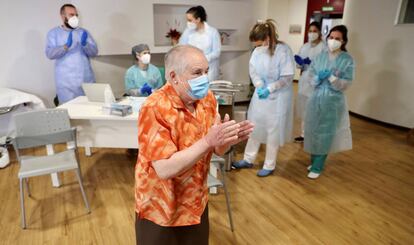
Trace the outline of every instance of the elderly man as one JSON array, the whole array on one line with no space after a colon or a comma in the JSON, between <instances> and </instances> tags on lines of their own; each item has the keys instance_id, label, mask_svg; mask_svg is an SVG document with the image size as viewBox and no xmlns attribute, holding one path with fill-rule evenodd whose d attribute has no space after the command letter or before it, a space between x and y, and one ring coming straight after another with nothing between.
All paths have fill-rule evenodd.
<instances>
[{"instance_id":1,"label":"elderly man","mask_svg":"<svg viewBox=\"0 0 414 245\"><path fill-rule=\"evenodd\" d=\"M55 104L63 103L84 94L80 84L84 83L89 83L96 82L89 59L96 56L98 52L97 46L95 42L88 31L79 27L79 23L78 14L75 6L71 4L65 4L60 8L60 13L63 24L50 30L47 35L47 43L45 52L48 59L55 60L55 81L58 101L55 101Z\"/></svg>"},{"instance_id":2,"label":"elderly man","mask_svg":"<svg viewBox=\"0 0 414 245\"><path fill-rule=\"evenodd\" d=\"M216 99L209 89L208 72L208 63L202 51L192 46L185 45L173 47L165 56L166 77L167 81L166 85L148 97L141 109L138 121L138 140L140 149L135 171L136 187L135 193L136 203L136 226L137 244L199 244L208 244L209 223L208 218L208 189L206 185L210 159L213 153L221 155L227 151L230 146L247 139L253 130L253 125L247 121L240 122L230 121L227 114L222 123L216 108Z\"/></svg>"}]
</instances>

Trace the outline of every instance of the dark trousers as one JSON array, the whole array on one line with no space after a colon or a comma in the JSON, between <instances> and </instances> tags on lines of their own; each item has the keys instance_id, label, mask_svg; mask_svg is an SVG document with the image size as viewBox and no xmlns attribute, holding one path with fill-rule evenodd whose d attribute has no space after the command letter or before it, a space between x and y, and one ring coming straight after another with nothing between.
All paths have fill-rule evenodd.
<instances>
[{"instance_id":1,"label":"dark trousers","mask_svg":"<svg viewBox=\"0 0 414 245\"><path fill-rule=\"evenodd\" d=\"M208 209L207 205L201 217L201 223L197 225L182 226L176 227L164 227L156 224L148 220L144 219L136 218L135 226L136 234L136 244L139 245L191 245L195 244L197 245L208 245L209 241L209 228Z\"/></svg>"}]
</instances>

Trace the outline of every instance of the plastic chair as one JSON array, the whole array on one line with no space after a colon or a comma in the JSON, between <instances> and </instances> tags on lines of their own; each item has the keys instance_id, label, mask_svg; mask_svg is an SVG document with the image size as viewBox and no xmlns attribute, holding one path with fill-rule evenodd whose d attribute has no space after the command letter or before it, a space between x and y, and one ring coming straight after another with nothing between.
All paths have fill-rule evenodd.
<instances>
[{"instance_id":1,"label":"plastic chair","mask_svg":"<svg viewBox=\"0 0 414 245\"><path fill-rule=\"evenodd\" d=\"M67 110L63 109L47 109L27 112L14 115L14 120L16 128L16 136L13 141L13 144L20 167L18 175L20 186L21 210L22 228L26 229L26 223L24 201L24 192L23 181L25 183L28 194L30 197L30 192L27 178L71 170L75 170L76 175L78 180L85 205L89 214L90 212L89 204L83 187L81 174L79 164L78 154L76 142L76 127L71 129ZM67 143L74 142L67 150L53 155L41 156L21 156L18 150L47 145L51 145L59 143Z\"/></svg>"},{"instance_id":2,"label":"plastic chair","mask_svg":"<svg viewBox=\"0 0 414 245\"><path fill-rule=\"evenodd\" d=\"M211 160L211 161L220 171L221 180L213 176L209 173L208 175L207 184L208 188L215 187L223 187L225 194L227 208L231 231L233 232L234 231L234 227L232 217L231 209L230 205L229 194L227 188L225 179L226 177L226 172L224 168L225 166L225 159L222 158L215 155L214 154Z\"/></svg>"},{"instance_id":3,"label":"plastic chair","mask_svg":"<svg viewBox=\"0 0 414 245\"><path fill-rule=\"evenodd\" d=\"M239 84L234 84L231 81L217 80L210 82L210 88L216 97L217 101L217 111L220 113L222 120L227 113L230 117L230 119L234 119L235 94L241 90L234 88L242 86ZM226 159L227 160L224 166L226 171L230 171L232 162L233 151L234 147L231 147L228 152L225 153Z\"/></svg>"}]
</instances>

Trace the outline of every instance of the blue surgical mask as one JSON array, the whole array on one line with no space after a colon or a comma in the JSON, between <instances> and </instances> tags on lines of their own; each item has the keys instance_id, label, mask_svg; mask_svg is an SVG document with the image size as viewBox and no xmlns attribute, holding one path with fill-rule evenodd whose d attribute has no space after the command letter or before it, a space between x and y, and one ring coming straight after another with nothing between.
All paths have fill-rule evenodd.
<instances>
[{"instance_id":1,"label":"blue surgical mask","mask_svg":"<svg viewBox=\"0 0 414 245\"><path fill-rule=\"evenodd\" d=\"M209 82L208 77L207 75L203 75L196 78L187 81L190 87L190 89L188 92L189 96L190 96L195 99L201 99L205 97L207 95L209 87Z\"/></svg>"}]
</instances>

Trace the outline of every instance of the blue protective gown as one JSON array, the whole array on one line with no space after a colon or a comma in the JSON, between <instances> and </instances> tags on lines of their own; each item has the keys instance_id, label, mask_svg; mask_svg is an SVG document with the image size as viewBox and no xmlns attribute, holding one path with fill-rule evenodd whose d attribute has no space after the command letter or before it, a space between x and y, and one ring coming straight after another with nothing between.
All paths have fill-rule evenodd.
<instances>
[{"instance_id":1,"label":"blue protective gown","mask_svg":"<svg viewBox=\"0 0 414 245\"><path fill-rule=\"evenodd\" d=\"M349 86L354 78L354 62L351 56L346 52L342 52L335 57L331 57L328 51L324 51L312 61L309 73L311 84L316 87L307 105L305 120L305 135L304 150L312 154L321 155L352 149L352 140L349 116L344 90ZM326 69L332 71L333 74L339 73L336 80L325 79L322 81L317 80L317 74L321 71Z\"/></svg>"},{"instance_id":2,"label":"blue protective gown","mask_svg":"<svg viewBox=\"0 0 414 245\"><path fill-rule=\"evenodd\" d=\"M68 50L64 49L70 30L59 26L49 31L47 35L46 56L50 59L55 60L55 79L57 95L60 103L63 103L79 96L84 95L81 85L83 83L91 83L95 82L95 79L89 59L91 57L95 57L98 52L97 45L88 31L87 45L82 46L80 42L82 33L87 30L80 28L72 30L72 34L73 42L71 46Z\"/></svg>"},{"instance_id":3,"label":"blue protective gown","mask_svg":"<svg viewBox=\"0 0 414 245\"><path fill-rule=\"evenodd\" d=\"M127 94L135 94L128 91L133 90L137 90L138 94L135 95L140 95L139 92L140 88L146 83L154 90L161 88L163 86L163 82L160 71L155 65L149 64L147 70L145 71L142 70L136 65L131 66L127 71L125 75L125 89Z\"/></svg>"},{"instance_id":4,"label":"blue protective gown","mask_svg":"<svg viewBox=\"0 0 414 245\"><path fill-rule=\"evenodd\" d=\"M219 61L221 50L221 41L219 32L214 28L208 25L207 22L204 22L204 30L200 32L196 30L190 30L186 28L179 40L179 44L189 44L194 46L202 50L206 57L209 64L209 71L208 73L209 81L213 81L219 79L219 73L220 59Z\"/></svg>"},{"instance_id":5,"label":"blue protective gown","mask_svg":"<svg viewBox=\"0 0 414 245\"><path fill-rule=\"evenodd\" d=\"M308 76L309 68L310 65L305 65L302 67L302 73L300 78L298 82L298 90L296 108L296 113L299 119L304 120L305 116L306 106L308 101L310 97L313 92L313 88L308 80L310 76ZM319 54L327 48L322 40L321 42L315 46L312 46L311 42L305 43L300 49L298 55L303 59L308 58L312 61Z\"/></svg>"}]
</instances>

